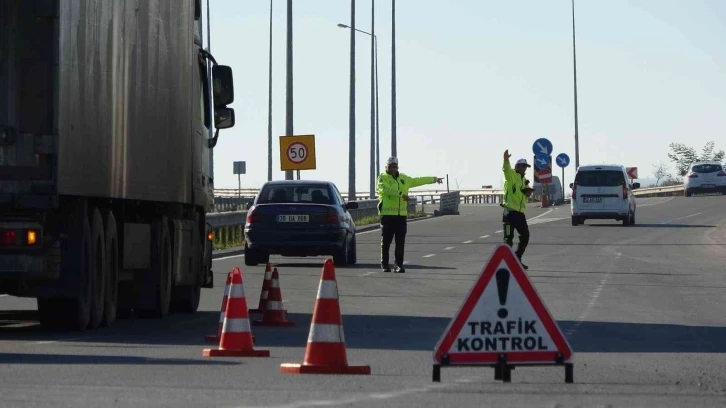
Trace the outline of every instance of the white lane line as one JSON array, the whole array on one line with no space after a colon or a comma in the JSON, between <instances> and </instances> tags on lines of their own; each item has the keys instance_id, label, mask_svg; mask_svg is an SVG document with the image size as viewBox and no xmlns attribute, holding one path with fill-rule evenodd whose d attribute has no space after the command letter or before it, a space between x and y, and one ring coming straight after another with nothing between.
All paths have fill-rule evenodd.
<instances>
[{"instance_id":1,"label":"white lane line","mask_svg":"<svg viewBox=\"0 0 726 408\"><path fill-rule=\"evenodd\" d=\"M567 331L566 335L570 336L575 333L580 326L587 317L597 301L604 287L607 283L609 277L610 277L613 265L621 258L622 254L623 253L617 252L612 262L611 267L605 275L601 280L598 285L590 296L590 299L586 307L570 330Z\"/></svg>"},{"instance_id":2,"label":"white lane line","mask_svg":"<svg viewBox=\"0 0 726 408\"><path fill-rule=\"evenodd\" d=\"M77 337L73 338L66 338L57 340L47 341L41 341L35 342L32 344L40 345L47 344L51 344L61 342L65 342L82 339L82 337Z\"/></svg>"},{"instance_id":3,"label":"white lane line","mask_svg":"<svg viewBox=\"0 0 726 408\"><path fill-rule=\"evenodd\" d=\"M489 235L484 235L479 237L481 238L479 239L485 239L491 236Z\"/></svg>"},{"instance_id":4,"label":"white lane line","mask_svg":"<svg viewBox=\"0 0 726 408\"><path fill-rule=\"evenodd\" d=\"M429 255L424 255L423 258L429 258L435 256L435 254L427 254Z\"/></svg>"},{"instance_id":5,"label":"white lane line","mask_svg":"<svg viewBox=\"0 0 726 408\"><path fill-rule=\"evenodd\" d=\"M545 216L553 212L554 210L555 209L550 209L544 213L534 217L527 219L527 221L531 221Z\"/></svg>"},{"instance_id":6,"label":"white lane line","mask_svg":"<svg viewBox=\"0 0 726 408\"><path fill-rule=\"evenodd\" d=\"M360 276L363 277L367 277L372 275L378 272L370 272L366 273Z\"/></svg>"},{"instance_id":7,"label":"white lane line","mask_svg":"<svg viewBox=\"0 0 726 408\"><path fill-rule=\"evenodd\" d=\"M456 247L451 246L449 247L444 248L444 250L451 250L455 248Z\"/></svg>"},{"instance_id":8,"label":"white lane line","mask_svg":"<svg viewBox=\"0 0 726 408\"><path fill-rule=\"evenodd\" d=\"M689 218L695 217L696 216L701 215L701 213L698 213L694 214L679 218L668 221L662 222L659 224L668 224L676 221L683 220Z\"/></svg>"},{"instance_id":9,"label":"white lane line","mask_svg":"<svg viewBox=\"0 0 726 408\"><path fill-rule=\"evenodd\" d=\"M450 383L430 385L425 387L406 389L395 391L366 394L359 396L338 400L318 400L294 402L286 405L270 406L265 406L268 408L295 408L318 407L331 407L365 403L371 401L383 401L395 399L411 395L430 392L438 389L449 388L458 384L475 382L477 380L470 378L455 381Z\"/></svg>"},{"instance_id":10,"label":"white lane line","mask_svg":"<svg viewBox=\"0 0 726 408\"><path fill-rule=\"evenodd\" d=\"M9 295L6 294L2 294L4 295L0 295L0 297L4 297Z\"/></svg>"},{"instance_id":11,"label":"white lane line","mask_svg":"<svg viewBox=\"0 0 726 408\"><path fill-rule=\"evenodd\" d=\"M664 204L671 201L675 199L675 197L672 197L668 199L663 201L649 204L638 204L637 206L638 208L647 207Z\"/></svg>"},{"instance_id":12,"label":"white lane line","mask_svg":"<svg viewBox=\"0 0 726 408\"><path fill-rule=\"evenodd\" d=\"M472 240L468 240L463 242L464 244L468 244L474 242Z\"/></svg>"},{"instance_id":13,"label":"white lane line","mask_svg":"<svg viewBox=\"0 0 726 408\"><path fill-rule=\"evenodd\" d=\"M499 230L494 233L497 234L504 232L503 231L503 230Z\"/></svg>"}]
</instances>

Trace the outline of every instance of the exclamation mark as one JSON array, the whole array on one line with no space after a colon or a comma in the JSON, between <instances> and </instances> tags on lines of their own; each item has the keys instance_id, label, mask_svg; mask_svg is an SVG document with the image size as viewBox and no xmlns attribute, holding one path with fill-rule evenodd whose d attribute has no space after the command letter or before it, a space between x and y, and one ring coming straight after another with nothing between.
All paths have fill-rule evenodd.
<instances>
[{"instance_id":1,"label":"exclamation mark","mask_svg":"<svg viewBox=\"0 0 726 408\"><path fill-rule=\"evenodd\" d=\"M497 288L498 292L499 302L501 306L504 306L506 302L508 291L509 282L510 274L507 269L499 269L496 273ZM503 307L498 310L498 316L501 320L508 316L508 311Z\"/></svg>"}]
</instances>

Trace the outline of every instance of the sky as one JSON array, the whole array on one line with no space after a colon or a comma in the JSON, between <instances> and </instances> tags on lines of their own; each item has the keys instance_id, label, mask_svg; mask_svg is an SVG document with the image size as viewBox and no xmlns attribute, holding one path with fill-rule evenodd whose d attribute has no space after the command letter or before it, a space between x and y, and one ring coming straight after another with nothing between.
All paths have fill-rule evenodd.
<instances>
[{"instance_id":1,"label":"sky","mask_svg":"<svg viewBox=\"0 0 726 408\"><path fill-rule=\"evenodd\" d=\"M514 159L525 158L533 162L532 143L543 136L554 144L554 154L567 153L572 162L565 172L565 183L571 182L575 169L572 25L571 0L469 0L435 1L397 0L396 9L397 145L400 171L411 176L448 176L451 188L470 189L487 185L502 186L502 154L507 148ZM670 142L687 143L700 152L706 141L715 141L717 150L726 148L726 47L726 0L575 0L580 165L610 163L638 168L640 183L651 183L654 164L670 162L667 156ZM351 25L351 2L346 0L294 0L293 5L294 134L315 134L316 170L301 171L301 179L332 180L343 193L349 190L349 107L350 29L338 28L337 23ZM217 61L234 69L236 126L221 132L214 154L215 188L237 188L237 176L233 174L233 161L246 161L247 174L241 177L242 188L258 188L267 181L269 0L215 0L211 2L211 50ZM370 72L371 36L356 33L355 190L368 193L370 186ZM391 1L375 1L375 30L378 41L380 160L382 167L391 153ZM286 0L273 0L273 180L285 179L280 167L279 136L285 135L286 71ZM371 32L371 0L356 2L356 28Z\"/></svg>"}]
</instances>

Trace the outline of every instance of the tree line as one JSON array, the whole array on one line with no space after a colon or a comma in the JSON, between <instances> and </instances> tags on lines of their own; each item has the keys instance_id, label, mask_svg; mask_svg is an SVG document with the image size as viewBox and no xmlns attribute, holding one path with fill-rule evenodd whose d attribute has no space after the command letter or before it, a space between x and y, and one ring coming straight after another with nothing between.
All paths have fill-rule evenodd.
<instances>
[{"instance_id":1,"label":"tree line","mask_svg":"<svg viewBox=\"0 0 726 408\"><path fill-rule=\"evenodd\" d=\"M715 143L711 141L705 144L700 154L691 146L686 145L682 143L670 143L669 147L671 151L668 156L675 168L675 172L672 172L670 167L663 162L653 165L653 175L656 180L655 186L663 186L678 185L683 183L683 176L689 171L690 167L694 162L701 161L715 161L722 162L726 154L723 150L715 151Z\"/></svg>"}]
</instances>

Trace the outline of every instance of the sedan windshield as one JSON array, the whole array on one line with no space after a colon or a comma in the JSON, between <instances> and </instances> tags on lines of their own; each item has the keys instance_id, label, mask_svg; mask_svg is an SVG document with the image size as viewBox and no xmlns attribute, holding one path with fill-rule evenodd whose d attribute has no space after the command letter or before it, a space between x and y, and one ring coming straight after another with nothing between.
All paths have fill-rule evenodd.
<instances>
[{"instance_id":1,"label":"sedan windshield","mask_svg":"<svg viewBox=\"0 0 726 408\"><path fill-rule=\"evenodd\" d=\"M266 186L261 192L257 204L290 203L299 203L322 204L332 205L333 201L330 196L327 186L323 185L279 185Z\"/></svg>"}]
</instances>

